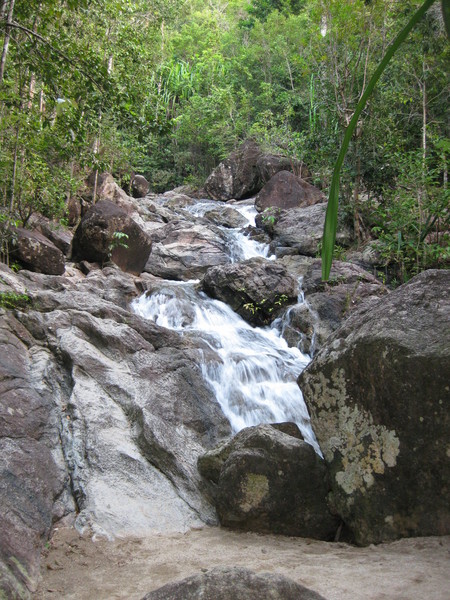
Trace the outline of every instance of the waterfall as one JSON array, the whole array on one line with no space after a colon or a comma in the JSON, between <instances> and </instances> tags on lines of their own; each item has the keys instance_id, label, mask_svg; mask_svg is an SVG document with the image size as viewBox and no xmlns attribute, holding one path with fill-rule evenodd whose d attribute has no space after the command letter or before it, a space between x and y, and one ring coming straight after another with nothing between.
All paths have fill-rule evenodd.
<instances>
[{"instance_id":1,"label":"waterfall","mask_svg":"<svg viewBox=\"0 0 450 600\"><path fill-rule=\"evenodd\" d=\"M317 453L321 453L310 424L308 412L296 380L299 374L309 362L310 357L302 354L297 348L290 348L280 334L282 323L278 321L272 327L258 328L252 327L224 303L210 298L204 293L196 290L196 282L184 282L162 281L158 290L149 295L144 295L134 301L132 307L137 314L153 321L158 325L174 330L185 336L197 336L205 342L210 351L202 351L200 364L204 378L214 392L223 412L228 419L234 432L249 426L265 423L292 421L298 425L305 440L313 446ZM253 256L267 255L267 248L261 249L260 245L247 246L245 240L250 241L237 230L229 230L229 239L233 240L232 251L238 246L242 255L246 251ZM198 212L204 207L195 206ZM300 291L299 300L303 300ZM251 217L251 210L246 213Z\"/></svg>"}]
</instances>

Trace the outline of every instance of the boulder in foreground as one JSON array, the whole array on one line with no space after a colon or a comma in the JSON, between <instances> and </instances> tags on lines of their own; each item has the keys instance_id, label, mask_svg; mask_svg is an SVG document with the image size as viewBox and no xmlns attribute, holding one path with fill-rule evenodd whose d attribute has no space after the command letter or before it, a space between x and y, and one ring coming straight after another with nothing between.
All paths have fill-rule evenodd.
<instances>
[{"instance_id":1,"label":"boulder in foreground","mask_svg":"<svg viewBox=\"0 0 450 600\"><path fill-rule=\"evenodd\" d=\"M351 531L356 542L362 545L396 539L402 537L450 534L450 505L449 501L450 461L448 451L450 424L448 408L450 372L450 272L431 270L419 275L384 298L370 305L370 309L350 316L298 378L309 409L313 426L331 475L332 507L342 518Z\"/></svg>"},{"instance_id":2,"label":"boulder in foreground","mask_svg":"<svg viewBox=\"0 0 450 600\"><path fill-rule=\"evenodd\" d=\"M217 485L213 492L221 525L233 528L259 532L300 536L326 540L334 538L339 522L328 510L326 499L329 489L328 476L324 461L317 455L312 446L304 442L297 426L291 422L275 425L261 425L243 429L232 440L200 457L198 465L201 474Z\"/></svg>"},{"instance_id":3,"label":"boulder in foreground","mask_svg":"<svg viewBox=\"0 0 450 600\"><path fill-rule=\"evenodd\" d=\"M142 600L276 600L325 600L321 595L281 575L274 573L257 574L247 569L236 567L222 567L213 569L206 573L192 576L178 582L168 584L146 595Z\"/></svg>"}]
</instances>

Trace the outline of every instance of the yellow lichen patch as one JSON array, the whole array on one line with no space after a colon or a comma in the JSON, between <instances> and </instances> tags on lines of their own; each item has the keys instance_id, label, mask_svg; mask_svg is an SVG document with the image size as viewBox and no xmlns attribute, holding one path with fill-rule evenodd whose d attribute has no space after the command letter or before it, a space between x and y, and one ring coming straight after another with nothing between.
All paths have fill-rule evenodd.
<instances>
[{"instance_id":1,"label":"yellow lichen patch","mask_svg":"<svg viewBox=\"0 0 450 600\"><path fill-rule=\"evenodd\" d=\"M241 503L241 507L243 511L248 512L254 508L258 507L269 491L269 483L266 476L252 473L248 473L242 485L243 499Z\"/></svg>"},{"instance_id":2,"label":"yellow lichen patch","mask_svg":"<svg viewBox=\"0 0 450 600\"><path fill-rule=\"evenodd\" d=\"M375 483L375 475L383 475L387 467L394 467L399 453L399 440L395 432L375 423L371 413L357 405L349 405L343 369L335 369L328 380L323 374L320 374L318 382L314 384L315 412L315 431L327 462L333 463L337 454L342 456L340 470L335 474L336 481L346 494L350 495L356 491L364 493Z\"/></svg>"}]
</instances>

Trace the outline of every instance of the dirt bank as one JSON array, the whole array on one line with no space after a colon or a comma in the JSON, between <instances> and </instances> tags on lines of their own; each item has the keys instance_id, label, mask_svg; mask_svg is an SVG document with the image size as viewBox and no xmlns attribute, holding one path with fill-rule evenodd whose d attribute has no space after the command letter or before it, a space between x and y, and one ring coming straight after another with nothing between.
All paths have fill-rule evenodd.
<instances>
[{"instance_id":1,"label":"dirt bank","mask_svg":"<svg viewBox=\"0 0 450 600\"><path fill-rule=\"evenodd\" d=\"M42 562L42 582L34 598L38 600L63 598L69 600L139 600L146 593L164 584L219 565L247 567L257 572L277 571L324 595L329 600L449 600L448 575L450 568L450 536L439 538L413 538L366 548L358 548L342 543L327 543L306 539L248 533L238 533L216 528L207 528L177 535L157 535L140 539L121 539L111 542L81 537L72 529L57 529L54 534Z\"/></svg>"}]
</instances>

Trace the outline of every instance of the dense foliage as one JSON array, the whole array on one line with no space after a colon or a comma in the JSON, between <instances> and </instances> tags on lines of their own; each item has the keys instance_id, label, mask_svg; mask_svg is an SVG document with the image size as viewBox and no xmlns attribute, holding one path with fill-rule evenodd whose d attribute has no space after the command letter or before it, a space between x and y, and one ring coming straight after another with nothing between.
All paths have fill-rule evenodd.
<instances>
[{"instance_id":1,"label":"dense foliage","mask_svg":"<svg viewBox=\"0 0 450 600\"><path fill-rule=\"evenodd\" d=\"M243 140L251 136L269 150L304 160L313 174L314 182L327 190L342 134L369 79L392 38L422 2L415 0L189 0L0 0L0 33L3 53L0 68L0 220L26 225L33 210L63 218L67 198L81 192L87 172L109 170L125 184L133 171L145 174L156 192L184 183L201 184L214 166ZM398 265L398 276L403 279L424 267L443 266L448 258L447 164L449 149L447 122L448 89L445 69L450 59L439 3L435 3L394 59L363 113L344 164L341 185L341 199L359 242L376 233L386 260Z\"/></svg>"}]
</instances>

